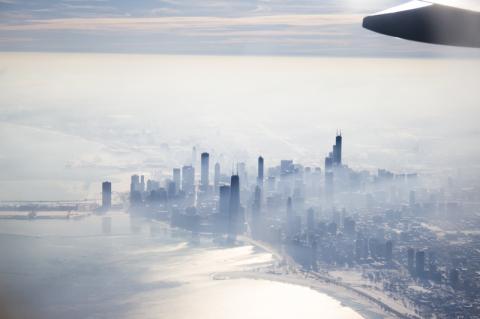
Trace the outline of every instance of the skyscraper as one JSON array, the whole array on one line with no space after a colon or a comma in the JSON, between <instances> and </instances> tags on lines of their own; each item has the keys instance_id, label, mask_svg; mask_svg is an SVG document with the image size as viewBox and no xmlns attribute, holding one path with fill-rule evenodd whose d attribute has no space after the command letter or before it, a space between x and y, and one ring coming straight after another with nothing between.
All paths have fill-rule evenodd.
<instances>
[{"instance_id":1,"label":"skyscraper","mask_svg":"<svg viewBox=\"0 0 480 319\"><path fill-rule=\"evenodd\" d=\"M130 193L130 201L133 207L134 206L140 204L142 200L142 195L140 191L140 177L137 175L133 175L131 176Z\"/></svg>"},{"instance_id":2,"label":"skyscraper","mask_svg":"<svg viewBox=\"0 0 480 319\"><path fill-rule=\"evenodd\" d=\"M230 186L224 185L219 187L218 213L217 219L218 225L217 223L217 228L220 232L225 233L229 233L230 227L230 214L229 216L230 208Z\"/></svg>"},{"instance_id":3,"label":"skyscraper","mask_svg":"<svg viewBox=\"0 0 480 319\"><path fill-rule=\"evenodd\" d=\"M261 214L262 196L261 192L262 192L261 188L258 184L255 188L254 197L252 205L252 223L251 227L252 235L255 238L259 238L261 231Z\"/></svg>"},{"instance_id":4,"label":"skyscraper","mask_svg":"<svg viewBox=\"0 0 480 319\"><path fill-rule=\"evenodd\" d=\"M220 163L219 165L218 161L215 165L214 170L214 183L215 193L219 191L219 187L221 175Z\"/></svg>"},{"instance_id":5,"label":"skyscraper","mask_svg":"<svg viewBox=\"0 0 480 319\"><path fill-rule=\"evenodd\" d=\"M239 213L240 215L240 180L238 175L232 175L231 178L230 192L229 211L229 232L231 239L235 239L239 226L240 218Z\"/></svg>"},{"instance_id":6,"label":"skyscraper","mask_svg":"<svg viewBox=\"0 0 480 319\"><path fill-rule=\"evenodd\" d=\"M193 193L194 193L195 189L195 170L193 166L183 166L182 169L182 189L186 194Z\"/></svg>"},{"instance_id":7,"label":"skyscraper","mask_svg":"<svg viewBox=\"0 0 480 319\"><path fill-rule=\"evenodd\" d=\"M230 186L225 185L221 185L219 189L219 212L221 215L226 217L229 216L230 204Z\"/></svg>"},{"instance_id":8,"label":"skyscraper","mask_svg":"<svg viewBox=\"0 0 480 319\"><path fill-rule=\"evenodd\" d=\"M332 157L332 153L330 153L325 159L325 174L330 171L331 171L333 164Z\"/></svg>"},{"instance_id":9,"label":"skyscraper","mask_svg":"<svg viewBox=\"0 0 480 319\"><path fill-rule=\"evenodd\" d=\"M261 155L258 159L258 169L257 184L261 187L263 187L264 173L264 160L262 156Z\"/></svg>"},{"instance_id":10,"label":"skyscraper","mask_svg":"<svg viewBox=\"0 0 480 319\"><path fill-rule=\"evenodd\" d=\"M171 181L168 181L166 185L167 191L167 195L169 199L171 199L175 198L176 194L176 187L175 182Z\"/></svg>"},{"instance_id":11,"label":"skyscraper","mask_svg":"<svg viewBox=\"0 0 480 319\"><path fill-rule=\"evenodd\" d=\"M209 153L206 153L206 152L201 154L201 175L200 186L203 191L207 191L209 186Z\"/></svg>"},{"instance_id":12,"label":"skyscraper","mask_svg":"<svg viewBox=\"0 0 480 319\"><path fill-rule=\"evenodd\" d=\"M145 191L145 179L144 175L141 175L140 187L141 188L137 190L140 191L142 193L146 192Z\"/></svg>"},{"instance_id":13,"label":"skyscraper","mask_svg":"<svg viewBox=\"0 0 480 319\"><path fill-rule=\"evenodd\" d=\"M173 181L175 184L175 190L177 194L181 186L181 170L178 168L174 168L173 171Z\"/></svg>"},{"instance_id":14,"label":"skyscraper","mask_svg":"<svg viewBox=\"0 0 480 319\"><path fill-rule=\"evenodd\" d=\"M139 176L137 175L133 175L131 176L130 193L131 193L139 190L140 186Z\"/></svg>"},{"instance_id":15,"label":"skyscraper","mask_svg":"<svg viewBox=\"0 0 480 319\"><path fill-rule=\"evenodd\" d=\"M111 206L111 182L106 181L102 183L102 207L104 210L108 210Z\"/></svg>"},{"instance_id":16,"label":"skyscraper","mask_svg":"<svg viewBox=\"0 0 480 319\"><path fill-rule=\"evenodd\" d=\"M333 145L333 149L325 159L325 171L327 171L333 168L334 167L341 166L342 162L342 136L341 134L337 134L336 138L335 145Z\"/></svg>"},{"instance_id":17,"label":"skyscraper","mask_svg":"<svg viewBox=\"0 0 480 319\"><path fill-rule=\"evenodd\" d=\"M335 144L333 147L333 151L329 153L329 154L325 159L325 199L328 205L333 205L334 201L334 172L336 172L335 167L341 166L342 160L342 137L340 133L337 133Z\"/></svg>"},{"instance_id":18,"label":"skyscraper","mask_svg":"<svg viewBox=\"0 0 480 319\"><path fill-rule=\"evenodd\" d=\"M338 166L342 164L342 136L340 132L336 137L336 142L333 148L333 161L334 165Z\"/></svg>"},{"instance_id":19,"label":"skyscraper","mask_svg":"<svg viewBox=\"0 0 480 319\"><path fill-rule=\"evenodd\" d=\"M422 277L424 276L425 270L425 252L423 251L417 251L415 255L415 263L416 267L415 268L417 276Z\"/></svg>"}]
</instances>

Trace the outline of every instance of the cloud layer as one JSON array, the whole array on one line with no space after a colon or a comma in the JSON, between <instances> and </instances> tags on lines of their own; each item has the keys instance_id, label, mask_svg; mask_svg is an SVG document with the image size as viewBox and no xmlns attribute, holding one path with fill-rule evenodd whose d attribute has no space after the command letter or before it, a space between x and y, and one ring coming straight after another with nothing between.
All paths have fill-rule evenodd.
<instances>
[{"instance_id":1,"label":"cloud layer","mask_svg":"<svg viewBox=\"0 0 480 319\"><path fill-rule=\"evenodd\" d=\"M401 41L374 34L361 28L362 17L367 14L397 4L402 1L380 0L355 1L271 0L213 0L209 1L187 0L146 0L134 1L86 0L38 1L2 0L0 4L0 51L114 52L126 53L223 54L376 56L479 56L476 51L465 49L448 49Z\"/></svg>"}]
</instances>

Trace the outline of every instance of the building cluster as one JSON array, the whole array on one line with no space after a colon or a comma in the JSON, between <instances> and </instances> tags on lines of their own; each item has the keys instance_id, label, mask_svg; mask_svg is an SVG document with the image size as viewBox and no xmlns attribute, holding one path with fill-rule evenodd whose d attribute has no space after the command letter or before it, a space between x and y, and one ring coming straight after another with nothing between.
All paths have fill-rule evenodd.
<instances>
[{"instance_id":1,"label":"building cluster","mask_svg":"<svg viewBox=\"0 0 480 319\"><path fill-rule=\"evenodd\" d=\"M209 153L202 153L200 157L200 174L196 175L196 149L189 165L173 169L169 178L162 183L137 175L132 175L129 196L129 210L131 214L145 215L170 221L173 226L190 230L194 233L213 233L232 243L238 234L247 234L255 239L267 242L288 254L308 271L352 270L362 274L366 284L380 286L386 293L413 305L422 316L442 318L480 318L480 302L476 296L480 291L480 251L477 247L480 240L480 234L461 231L467 225L475 229L480 223L471 212L479 210L477 191L458 189L450 180L446 187L428 187L416 173L398 174L382 169L374 173L353 170L342 162L342 134L337 134L332 150L325 158L324 167L306 167L291 160L281 160L278 165L267 167L263 157L259 157L254 171L248 171L245 163L238 163L231 174L224 174L219 163L212 165ZM103 185L103 205L107 210L111 205L111 184L106 181Z\"/></svg>"}]
</instances>

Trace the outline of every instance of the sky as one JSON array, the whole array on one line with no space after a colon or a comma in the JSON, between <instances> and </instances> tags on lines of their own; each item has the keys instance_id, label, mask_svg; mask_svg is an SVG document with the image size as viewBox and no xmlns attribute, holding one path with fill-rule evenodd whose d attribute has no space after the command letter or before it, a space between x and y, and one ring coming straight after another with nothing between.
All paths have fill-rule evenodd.
<instances>
[{"instance_id":1,"label":"sky","mask_svg":"<svg viewBox=\"0 0 480 319\"><path fill-rule=\"evenodd\" d=\"M361 23L363 16L406 2L399 0L366 0L362 1L346 0L202 0L38 0L0 0L0 51L94 52L124 53L203 54L260 55L401 56L429 57L449 55L466 56L478 56L478 51L470 49L455 49L401 41L378 35L362 29ZM458 4L478 4L478 1L449 1Z\"/></svg>"}]
</instances>

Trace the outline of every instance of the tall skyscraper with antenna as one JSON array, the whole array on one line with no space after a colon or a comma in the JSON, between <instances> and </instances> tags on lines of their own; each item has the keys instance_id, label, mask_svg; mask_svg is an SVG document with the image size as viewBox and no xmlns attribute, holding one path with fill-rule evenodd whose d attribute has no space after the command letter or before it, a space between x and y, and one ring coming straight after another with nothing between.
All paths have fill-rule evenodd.
<instances>
[{"instance_id":1,"label":"tall skyscraper with antenna","mask_svg":"<svg viewBox=\"0 0 480 319\"><path fill-rule=\"evenodd\" d=\"M332 167L337 167L342 165L342 138L341 131L337 131L336 140L335 138L335 143L332 150L329 154L325 159L325 172L329 171Z\"/></svg>"},{"instance_id":2,"label":"tall skyscraper with antenna","mask_svg":"<svg viewBox=\"0 0 480 319\"><path fill-rule=\"evenodd\" d=\"M335 166L340 166L342 163L342 138L341 131L339 132L337 132L335 146L334 144L333 151L333 161Z\"/></svg>"},{"instance_id":3,"label":"tall skyscraper with antenna","mask_svg":"<svg viewBox=\"0 0 480 319\"><path fill-rule=\"evenodd\" d=\"M341 131L337 131L335 142L335 145L333 145L333 149L325 159L325 199L328 205L333 205L334 199L334 176L335 168L341 167L342 163L342 138Z\"/></svg>"}]
</instances>

